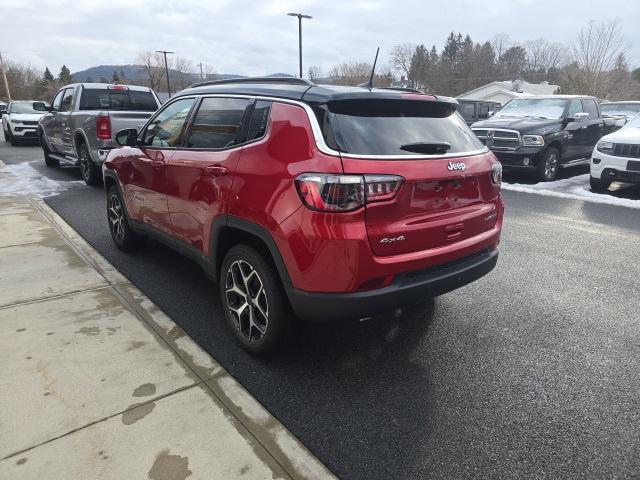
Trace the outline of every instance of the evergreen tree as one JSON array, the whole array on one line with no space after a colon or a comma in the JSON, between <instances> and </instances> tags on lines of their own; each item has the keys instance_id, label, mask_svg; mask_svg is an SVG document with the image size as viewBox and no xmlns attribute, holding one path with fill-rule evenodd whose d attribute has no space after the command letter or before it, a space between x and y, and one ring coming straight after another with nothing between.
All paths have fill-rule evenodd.
<instances>
[{"instance_id":1,"label":"evergreen tree","mask_svg":"<svg viewBox=\"0 0 640 480\"><path fill-rule=\"evenodd\" d=\"M112 79L112 83L117 84L119 84L121 81L121 79L119 75L116 71L113 71Z\"/></svg>"},{"instance_id":2,"label":"evergreen tree","mask_svg":"<svg viewBox=\"0 0 640 480\"><path fill-rule=\"evenodd\" d=\"M47 66L43 75L43 80L46 82L53 82L54 80L54 78Z\"/></svg>"},{"instance_id":3,"label":"evergreen tree","mask_svg":"<svg viewBox=\"0 0 640 480\"><path fill-rule=\"evenodd\" d=\"M73 78L70 71L66 66L67 65L62 65L58 79L58 80L62 86L69 84L73 82Z\"/></svg>"}]
</instances>

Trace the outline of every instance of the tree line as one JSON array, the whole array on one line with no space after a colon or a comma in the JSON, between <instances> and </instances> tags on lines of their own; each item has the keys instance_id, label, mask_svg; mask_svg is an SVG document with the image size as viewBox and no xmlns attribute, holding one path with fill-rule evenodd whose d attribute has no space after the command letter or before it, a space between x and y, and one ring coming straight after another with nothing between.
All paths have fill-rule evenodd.
<instances>
[{"instance_id":1,"label":"tree line","mask_svg":"<svg viewBox=\"0 0 640 480\"><path fill-rule=\"evenodd\" d=\"M520 79L533 83L547 82L560 86L561 93L593 95L603 99L619 100L632 99L640 100L640 68L631 72L625 55L627 48L619 19L598 23L592 22L580 30L575 40L567 44L552 42L542 38L519 43L502 33L482 42L474 42L469 34L450 32L440 51L434 46L404 44L395 46L390 53L388 65L379 69L380 75L376 77L379 86L398 85L444 95L457 96L491 82ZM309 78L343 85L357 85L369 79L371 64L364 62L349 62L332 66L324 79L320 69L313 65L309 70Z\"/></svg>"}]
</instances>

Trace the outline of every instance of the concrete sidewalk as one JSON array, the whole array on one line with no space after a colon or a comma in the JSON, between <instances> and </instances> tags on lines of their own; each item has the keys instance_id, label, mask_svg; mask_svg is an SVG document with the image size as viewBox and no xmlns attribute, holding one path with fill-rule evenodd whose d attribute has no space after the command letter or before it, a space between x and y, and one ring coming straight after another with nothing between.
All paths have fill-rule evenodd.
<instances>
[{"instance_id":1,"label":"concrete sidewalk","mask_svg":"<svg viewBox=\"0 0 640 480\"><path fill-rule=\"evenodd\" d=\"M158 480L211 479L334 478L332 474L218 364L38 198L0 197L0 365L0 479L147 479Z\"/></svg>"}]
</instances>

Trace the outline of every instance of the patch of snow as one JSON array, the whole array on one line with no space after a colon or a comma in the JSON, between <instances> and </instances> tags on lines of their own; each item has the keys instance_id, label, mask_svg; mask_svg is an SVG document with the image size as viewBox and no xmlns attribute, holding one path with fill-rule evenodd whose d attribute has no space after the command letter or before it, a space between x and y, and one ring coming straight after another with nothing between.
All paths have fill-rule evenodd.
<instances>
[{"instance_id":1,"label":"patch of snow","mask_svg":"<svg viewBox=\"0 0 640 480\"><path fill-rule=\"evenodd\" d=\"M640 209L640 200L629 199L616 197L606 193L595 193L590 190L589 177L589 173L577 176L551 182L544 182L528 185L530 184L509 183L503 182L502 189L512 191L528 193L587 201L594 203L606 204L626 207Z\"/></svg>"},{"instance_id":2,"label":"patch of snow","mask_svg":"<svg viewBox=\"0 0 640 480\"><path fill-rule=\"evenodd\" d=\"M39 172L28 163L19 163L21 164L6 165L0 169L0 196L9 196L34 195L45 197L58 194L69 189L69 187L75 184L84 184L82 180L76 181L57 181L47 178Z\"/></svg>"}]
</instances>

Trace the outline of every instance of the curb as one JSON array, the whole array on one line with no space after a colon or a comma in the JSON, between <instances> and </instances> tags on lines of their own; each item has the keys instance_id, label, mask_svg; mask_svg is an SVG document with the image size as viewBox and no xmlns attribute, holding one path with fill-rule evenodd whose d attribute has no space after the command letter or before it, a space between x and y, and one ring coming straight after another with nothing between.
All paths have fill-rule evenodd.
<instances>
[{"instance_id":1,"label":"curb","mask_svg":"<svg viewBox=\"0 0 640 480\"><path fill-rule=\"evenodd\" d=\"M39 197L26 197L29 202L53 227L70 247L107 282L112 291L130 311L164 341L170 349L186 363L209 393L218 400L249 433L255 442L261 445L286 473L295 479L313 480L337 478L283 425L274 417L238 382L212 357L206 352L142 292L133 285L52 209Z\"/></svg>"}]
</instances>

